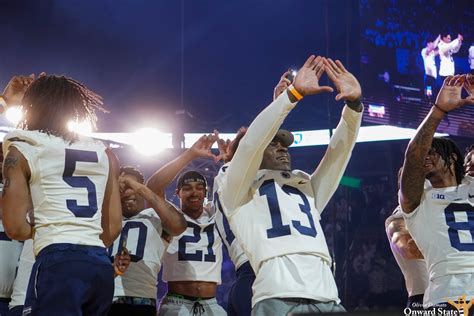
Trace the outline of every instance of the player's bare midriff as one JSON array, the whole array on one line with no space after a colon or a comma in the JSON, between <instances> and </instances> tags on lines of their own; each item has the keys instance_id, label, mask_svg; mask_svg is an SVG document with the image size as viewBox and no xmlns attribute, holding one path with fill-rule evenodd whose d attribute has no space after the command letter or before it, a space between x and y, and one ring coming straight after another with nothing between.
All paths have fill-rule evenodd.
<instances>
[{"instance_id":1,"label":"player's bare midriff","mask_svg":"<svg viewBox=\"0 0 474 316\"><path fill-rule=\"evenodd\" d=\"M215 282L193 281L173 281L168 283L168 291L172 293L195 297L208 298L215 297L216 295L217 284Z\"/></svg>"}]
</instances>

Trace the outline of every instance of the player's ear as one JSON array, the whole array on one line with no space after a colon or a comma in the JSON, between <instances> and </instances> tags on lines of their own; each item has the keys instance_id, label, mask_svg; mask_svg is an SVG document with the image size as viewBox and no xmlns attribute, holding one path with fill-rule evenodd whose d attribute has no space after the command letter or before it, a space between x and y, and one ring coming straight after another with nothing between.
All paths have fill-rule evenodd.
<instances>
[{"instance_id":1,"label":"player's ear","mask_svg":"<svg viewBox=\"0 0 474 316\"><path fill-rule=\"evenodd\" d=\"M452 153L451 158L453 162L456 162L458 160L458 156L454 153Z\"/></svg>"}]
</instances>

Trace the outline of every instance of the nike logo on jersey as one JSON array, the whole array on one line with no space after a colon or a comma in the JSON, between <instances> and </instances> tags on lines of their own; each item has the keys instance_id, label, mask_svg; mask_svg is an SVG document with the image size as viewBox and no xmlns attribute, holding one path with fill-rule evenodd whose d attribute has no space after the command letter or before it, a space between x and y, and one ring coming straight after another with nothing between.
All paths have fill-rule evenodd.
<instances>
[{"instance_id":1,"label":"nike logo on jersey","mask_svg":"<svg viewBox=\"0 0 474 316\"><path fill-rule=\"evenodd\" d=\"M301 180L297 183L300 184L305 184L308 182L306 181Z\"/></svg>"},{"instance_id":2,"label":"nike logo on jersey","mask_svg":"<svg viewBox=\"0 0 474 316\"><path fill-rule=\"evenodd\" d=\"M468 197L470 198L474 198L474 195L472 195L468 193Z\"/></svg>"}]
</instances>

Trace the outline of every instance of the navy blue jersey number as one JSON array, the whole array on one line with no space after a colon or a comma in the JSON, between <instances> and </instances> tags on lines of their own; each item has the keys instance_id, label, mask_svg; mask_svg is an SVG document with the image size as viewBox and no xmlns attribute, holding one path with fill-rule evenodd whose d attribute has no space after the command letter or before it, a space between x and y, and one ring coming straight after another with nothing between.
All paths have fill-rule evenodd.
<instances>
[{"instance_id":1,"label":"navy blue jersey number","mask_svg":"<svg viewBox=\"0 0 474 316\"><path fill-rule=\"evenodd\" d=\"M474 238L474 207L467 203L461 204L451 203L445 208L445 212L446 222L449 227L448 229L448 233L450 241L452 247L460 251L474 251L474 242L461 242L459 234L459 231L464 231L469 232L472 241ZM457 222L455 218L455 212L464 212L467 216L467 221Z\"/></svg>"},{"instance_id":2,"label":"navy blue jersey number","mask_svg":"<svg viewBox=\"0 0 474 316\"><path fill-rule=\"evenodd\" d=\"M72 187L77 188L87 188L88 205L78 205L77 200L70 199L66 199L67 208L77 217L93 217L98 210L97 206L96 185L86 176L75 176L73 175L76 168L76 162L82 162L97 163L98 161L97 153L94 151L90 151L70 149L66 149L65 156L65 167L63 175L63 180Z\"/></svg>"},{"instance_id":3,"label":"navy blue jersey number","mask_svg":"<svg viewBox=\"0 0 474 316\"><path fill-rule=\"evenodd\" d=\"M217 192L215 192L213 200L215 209L218 211L222 214L222 221L223 219L222 225L224 229L225 237L225 239L230 247L235 238L235 236L230 228L229 222L228 222L227 218L223 212L221 203L220 202ZM222 238L222 234L219 230L219 226L215 225L218 231Z\"/></svg>"},{"instance_id":4,"label":"navy blue jersey number","mask_svg":"<svg viewBox=\"0 0 474 316\"><path fill-rule=\"evenodd\" d=\"M271 216L272 226L271 228L267 229L267 238L274 238L289 235L291 235L290 224L283 224L281 214L275 183L273 179L271 179L263 182L259 189L259 194L266 197ZM304 204L298 204L301 212L307 215L309 224L309 227L302 225L300 221L292 220L291 224L301 234L313 237L316 237L317 233L315 226L313 217L311 213L311 207L307 198L306 195L296 188L288 185L283 185L282 189L288 196L295 195L300 196Z\"/></svg>"},{"instance_id":5,"label":"navy blue jersey number","mask_svg":"<svg viewBox=\"0 0 474 316\"><path fill-rule=\"evenodd\" d=\"M215 240L214 235L214 224L211 224L205 227L202 231L206 233L208 240L207 250L207 254L203 256L203 250L198 250L194 253L186 253L186 245L189 243L198 243L201 239L201 227L194 223L188 221L186 226L193 229L193 235L186 235L180 238L178 242L178 261L195 261L216 262L216 257L212 248Z\"/></svg>"},{"instance_id":6,"label":"navy blue jersey number","mask_svg":"<svg viewBox=\"0 0 474 316\"><path fill-rule=\"evenodd\" d=\"M127 238L127 242L126 249L130 251L131 262L138 262L142 260L144 255L145 249L148 230L146 225L144 223L136 221L128 221L124 226L121 233L117 250L117 254L122 252L122 247L124 238ZM138 238L135 244L131 244L131 240L132 239L128 238L130 230L138 230ZM114 245L109 248L109 256L113 258L112 254Z\"/></svg>"}]
</instances>

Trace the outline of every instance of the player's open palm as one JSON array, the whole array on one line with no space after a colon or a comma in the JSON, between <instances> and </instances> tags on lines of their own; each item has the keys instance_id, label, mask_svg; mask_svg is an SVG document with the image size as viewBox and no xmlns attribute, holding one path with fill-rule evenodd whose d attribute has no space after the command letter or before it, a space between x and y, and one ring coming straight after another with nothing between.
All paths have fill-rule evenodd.
<instances>
[{"instance_id":1,"label":"player's open palm","mask_svg":"<svg viewBox=\"0 0 474 316\"><path fill-rule=\"evenodd\" d=\"M458 75L454 76L448 76L445 80L436 100L436 106L442 110L448 112L460 107L464 106L466 104L474 104L474 96L471 95L464 99L461 96L461 92L466 79L466 75Z\"/></svg>"},{"instance_id":2,"label":"player's open palm","mask_svg":"<svg viewBox=\"0 0 474 316\"><path fill-rule=\"evenodd\" d=\"M210 134L208 135L204 135L199 138L191 147L190 150L195 158L210 158L215 159L216 156L212 153L211 149L213 144L217 141L218 137L214 134Z\"/></svg>"},{"instance_id":3,"label":"player's open palm","mask_svg":"<svg viewBox=\"0 0 474 316\"><path fill-rule=\"evenodd\" d=\"M303 96L316 94L324 92L332 92L333 88L326 86L319 86L319 80L324 72L324 57L311 55L307 60L304 65L300 68L293 82L293 85L298 92Z\"/></svg>"},{"instance_id":4,"label":"player's open palm","mask_svg":"<svg viewBox=\"0 0 474 316\"><path fill-rule=\"evenodd\" d=\"M29 86L35 79L35 75L31 74L30 76L15 76L11 78L11 79L5 88L3 95L7 101L8 105L20 105L23 97L26 91Z\"/></svg>"},{"instance_id":5,"label":"player's open palm","mask_svg":"<svg viewBox=\"0 0 474 316\"><path fill-rule=\"evenodd\" d=\"M355 101L360 100L361 96L361 87L358 81L350 72L346 70L342 63L338 60L334 61L329 58L324 61L326 73L335 86L338 92L335 98L338 101L342 99L349 101Z\"/></svg>"}]
</instances>

